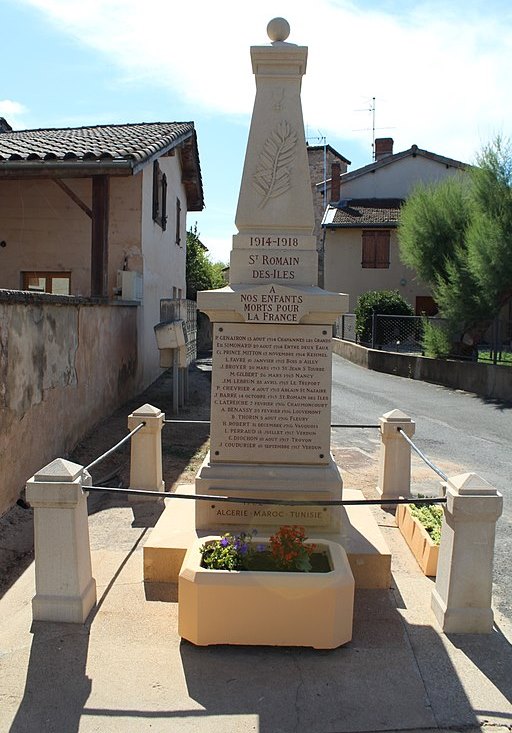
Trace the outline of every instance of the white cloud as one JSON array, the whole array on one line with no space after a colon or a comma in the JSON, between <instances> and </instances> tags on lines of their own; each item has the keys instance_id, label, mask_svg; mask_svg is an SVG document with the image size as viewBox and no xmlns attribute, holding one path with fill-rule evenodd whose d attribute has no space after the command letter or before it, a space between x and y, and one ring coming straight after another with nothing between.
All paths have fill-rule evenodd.
<instances>
[{"instance_id":1,"label":"white cloud","mask_svg":"<svg viewBox=\"0 0 512 733\"><path fill-rule=\"evenodd\" d=\"M372 132L360 130L371 126L371 114L353 111L367 106L375 95L377 136L393 136L396 151L412 144L467 161L482 142L500 130L512 116L512 96L507 93L512 72L512 16L491 0L477 13L476 4L402 4L413 9L397 14L400 3L389 3L395 14L376 9L369 3L357 6L343 0L318 0L315 4L286 0L281 0L278 12L289 19L292 29L290 41L309 45L308 72L303 85L304 118L310 127L330 136L367 142ZM244 3L239 0L197 1L193 4L156 0L22 0L40 11L73 37L107 55L127 76L155 81L175 91L188 102L225 115L250 114L254 93L248 46L268 43L265 26L277 10L274 0Z\"/></svg>"},{"instance_id":2,"label":"white cloud","mask_svg":"<svg viewBox=\"0 0 512 733\"><path fill-rule=\"evenodd\" d=\"M18 128L22 126L21 121L28 110L24 105L16 101L7 99L1 100L0 98L0 117L4 117L9 124L14 128Z\"/></svg>"},{"instance_id":3,"label":"white cloud","mask_svg":"<svg viewBox=\"0 0 512 733\"><path fill-rule=\"evenodd\" d=\"M208 250L208 256L211 262L215 263L218 262L223 262L229 265L229 253L231 250L232 242L230 237L218 237L207 235L205 236L201 236L201 240Z\"/></svg>"}]
</instances>

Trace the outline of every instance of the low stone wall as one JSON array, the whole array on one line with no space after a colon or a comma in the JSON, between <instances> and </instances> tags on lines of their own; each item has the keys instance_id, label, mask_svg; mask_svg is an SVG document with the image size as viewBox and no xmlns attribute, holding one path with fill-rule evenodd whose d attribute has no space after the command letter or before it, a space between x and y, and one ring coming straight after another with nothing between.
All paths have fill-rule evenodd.
<instances>
[{"instance_id":1,"label":"low stone wall","mask_svg":"<svg viewBox=\"0 0 512 733\"><path fill-rule=\"evenodd\" d=\"M388 352L366 348L354 343L333 338L333 352L361 366L373 370L438 384L455 389L471 392L484 397L504 401L512 401L512 367L497 366L478 363L439 359Z\"/></svg>"},{"instance_id":2,"label":"low stone wall","mask_svg":"<svg viewBox=\"0 0 512 733\"><path fill-rule=\"evenodd\" d=\"M141 372L137 356L137 306L100 304L85 299L1 290L0 299L0 515L15 502L29 477L55 457L65 456L94 425L141 389Z\"/></svg>"}]
</instances>

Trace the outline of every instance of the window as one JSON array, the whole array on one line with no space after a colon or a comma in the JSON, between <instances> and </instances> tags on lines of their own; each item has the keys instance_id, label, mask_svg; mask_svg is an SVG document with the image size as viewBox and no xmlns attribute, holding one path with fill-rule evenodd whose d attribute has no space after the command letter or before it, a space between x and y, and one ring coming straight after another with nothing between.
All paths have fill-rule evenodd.
<instances>
[{"instance_id":1,"label":"window","mask_svg":"<svg viewBox=\"0 0 512 733\"><path fill-rule=\"evenodd\" d=\"M70 284L71 272L22 272L22 278L23 282L22 286L23 290L34 292L43 292L61 295L70 295Z\"/></svg>"},{"instance_id":2,"label":"window","mask_svg":"<svg viewBox=\"0 0 512 733\"><path fill-rule=\"evenodd\" d=\"M362 268L389 268L390 240L390 230L368 230L362 232Z\"/></svg>"},{"instance_id":3,"label":"window","mask_svg":"<svg viewBox=\"0 0 512 733\"><path fill-rule=\"evenodd\" d=\"M181 247L181 203L179 198L177 198L176 201L176 244Z\"/></svg>"},{"instance_id":4,"label":"window","mask_svg":"<svg viewBox=\"0 0 512 733\"><path fill-rule=\"evenodd\" d=\"M166 208L167 200L167 180L166 175L162 173L158 160L153 162L153 210L152 215L155 222L161 226L162 230L166 230L167 216Z\"/></svg>"}]
</instances>

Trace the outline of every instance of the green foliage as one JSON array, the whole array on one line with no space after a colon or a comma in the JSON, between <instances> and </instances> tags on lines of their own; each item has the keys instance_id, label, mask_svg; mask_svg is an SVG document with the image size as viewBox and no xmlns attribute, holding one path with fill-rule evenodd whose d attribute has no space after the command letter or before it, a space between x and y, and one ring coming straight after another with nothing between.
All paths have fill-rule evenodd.
<instances>
[{"instance_id":1,"label":"green foliage","mask_svg":"<svg viewBox=\"0 0 512 733\"><path fill-rule=\"evenodd\" d=\"M501 366L512 366L512 353L508 352L501 352L500 357L496 362ZM488 363L493 361L493 354L489 350L485 351L479 350L478 357L478 361L484 363Z\"/></svg>"},{"instance_id":2,"label":"green foliage","mask_svg":"<svg viewBox=\"0 0 512 733\"><path fill-rule=\"evenodd\" d=\"M424 317L423 322L422 347L426 356L434 358L446 358L450 353L452 340L447 326L443 323L433 323Z\"/></svg>"},{"instance_id":3,"label":"green foliage","mask_svg":"<svg viewBox=\"0 0 512 733\"><path fill-rule=\"evenodd\" d=\"M220 288L225 284L222 271L225 266L223 263L212 263L209 258L206 249L199 239L199 234L197 230L197 223L192 230L187 231L186 270L187 299L196 300L197 291Z\"/></svg>"},{"instance_id":4,"label":"green foliage","mask_svg":"<svg viewBox=\"0 0 512 733\"><path fill-rule=\"evenodd\" d=\"M242 531L237 536L226 532L221 538L207 542L201 546L202 566L214 570L240 571L245 570L308 572L312 569L310 558L316 548L315 544L304 544L307 539L304 527L294 526L281 526L278 531L270 537L270 545L260 544L254 546L252 541L257 533L255 529L250 533ZM317 571L324 572L329 570L321 566Z\"/></svg>"},{"instance_id":5,"label":"green foliage","mask_svg":"<svg viewBox=\"0 0 512 733\"><path fill-rule=\"evenodd\" d=\"M467 233L467 248L470 268L485 294L490 308L497 312L503 303L512 296L512 149L509 143L497 138L494 143L483 148L478 158L478 167L473 170L474 215Z\"/></svg>"},{"instance_id":6,"label":"green foliage","mask_svg":"<svg viewBox=\"0 0 512 733\"><path fill-rule=\"evenodd\" d=\"M435 544L440 544L441 532L442 520L444 515L443 508L438 505L419 505L411 504L410 509L412 516L418 519L430 536Z\"/></svg>"},{"instance_id":7,"label":"green foliage","mask_svg":"<svg viewBox=\"0 0 512 733\"><path fill-rule=\"evenodd\" d=\"M359 297L356 309L356 332L361 342L367 342L371 341L372 329L372 317L373 313L387 315L413 315L412 307L404 300L398 291L368 291Z\"/></svg>"},{"instance_id":8,"label":"green foliage","mask_svg":"<svg viewBox=\"0 0 512 733\"><path fill-rule=\"evenodd\" d=\"M404 263L415 270L423 282L433 284L439 276L445 278L447 274L447 265L455 255L455 251L463 242L463 234L467 226L469 214L468 209L469 185L462 175L448 178L437 184L419 185L413 192L401 210L399 228L398 232L401 258Z\"/></svg>"},{"instance_id":9,"label":"green foliage","mask_svg":"<svg viewBox=\"0 0 512 733\"><path fill-rule=\"evenodd\" d=\"M492 320L512 295L512 148L499 137L481 151L477 160L478 165L464 175L453 176L437 184L417 187L402 209L398 233L401 260L416 271L419 276L431 289L442 316L448 320L451 334L458 334L458 340L468 344L476 344Z\"/></svg>"},{"instance_id":10,"label":"green foliage","mask_svg":"<svg viewBox=\"0 0 512 733\"><path fill-rule=\"evenodd\" d=\"M242 532L237 535L226 533L219 539L204 544L200 549L202 556L202 565L208 568L218 570L242 570L247 569L249 563L249 559L253 552L252 540L255 530L252 534Z\"/></svg>"}]
</instances>

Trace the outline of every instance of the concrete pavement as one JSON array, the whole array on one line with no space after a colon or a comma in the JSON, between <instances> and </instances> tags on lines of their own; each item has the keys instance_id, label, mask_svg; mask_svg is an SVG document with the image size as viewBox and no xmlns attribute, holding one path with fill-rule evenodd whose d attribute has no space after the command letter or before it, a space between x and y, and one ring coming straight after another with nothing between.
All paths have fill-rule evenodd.
<instances>
[{"instance_id":1,"label":"concrete pavement","mask_svg":"<svg viewBox=\"0 0 512 733\"><path fill-rule=\"evenodd\" d=\"M423 577L390 519L383 515L382 528L393 553L393 589L357 592L353 642L335 651L317 651L309 649L229 647L196 648L177 637L176 586L168 587L168 602L151 601L151 587L145 588L142 579L142 545L161 509L147 505L135 507L119 504L91 514L90 524L94 574L98 584L98 605L85 625L32 623L30 602L35 588L32 564L0 600L0 729L3 733L123 731L223 731L227 733L343 733L351 731L464 730L486 726L495 733L512 729L512 636L502 632L508 621L499 618L491 636L445 636L439 633L429 609L432 581Z\"/></svg>"},{"instance_id":2,"label":"concrete pavement","mask_svg":"<svg viewBox=\"0 0 512 733\"><path fill-rule=\"evenodd\" d=\"M496 613L496 628L490 636L446 636L441 634L430 611L431 580L422 575L389 514L375 509L378 522L392 553L393 586L388 590L357 590L353 641L334 651L293 648L221 647L197 648L177 636L177 586L166 586L166 601L151 599L163 595L142 581L142 547L163 508L159 503L130 504L121 499L96 494L91 505L90 526L93 570L98 586L98 604L85 625L31 623L31 599L34 593L34 567L31 563L0 599L0 733L150 732L295 733L344 733L390 731L484 731L498 733L512 730L512 622Z\"/></svg>"}]
</instances>

